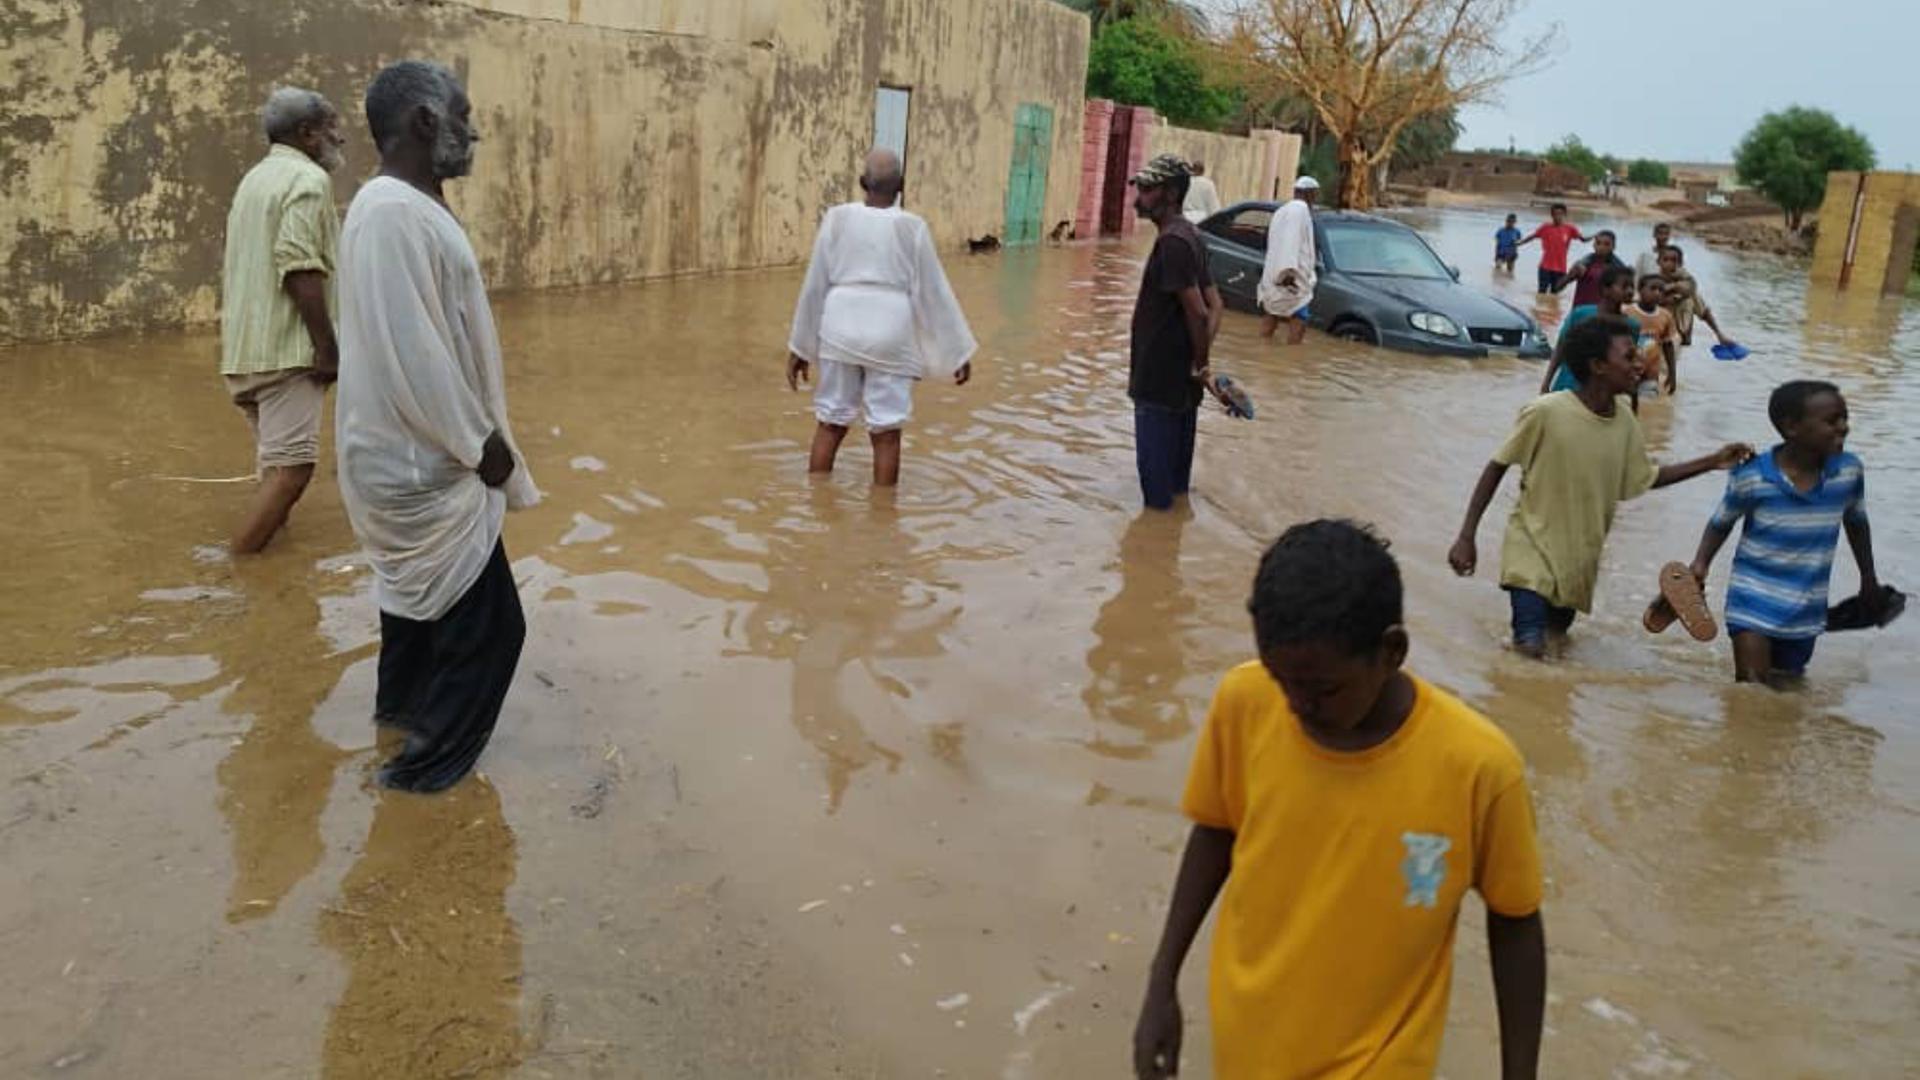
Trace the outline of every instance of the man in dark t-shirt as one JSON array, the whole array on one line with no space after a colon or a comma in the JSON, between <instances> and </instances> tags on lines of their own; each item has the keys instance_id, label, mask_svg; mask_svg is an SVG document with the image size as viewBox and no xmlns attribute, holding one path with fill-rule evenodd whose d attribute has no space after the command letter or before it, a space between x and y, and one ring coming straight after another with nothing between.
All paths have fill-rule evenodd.
<instances>
[{"instance_id":1,"label":"man in dark t-shirt","mask_svg":"<svg viewBox=\"0 0 1920 1080\"><path fill-rule=\"evenodd\" d=\"M1144 271L1132 322L1129 394L1135 404L1136 458L1145 505L1154 509L1168 509L1189 489L1199 406L1206 392L1214 389L1209 364L1210 343L1218 325L1219 303L1200 234L1180 213L1191 175L1186 163L1165 153L1152 159L1130 182L1136 189L1135 212L1156 224L1158 235Z\"/></svg>"}]
</instances>

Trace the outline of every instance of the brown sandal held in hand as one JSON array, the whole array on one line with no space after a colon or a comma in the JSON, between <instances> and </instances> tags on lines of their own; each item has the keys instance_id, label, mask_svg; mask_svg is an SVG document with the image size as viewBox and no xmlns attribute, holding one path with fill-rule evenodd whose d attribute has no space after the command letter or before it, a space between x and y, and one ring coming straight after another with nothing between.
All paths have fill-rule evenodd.
<instances>
[{"instance_id":1,"label":"brown sandal held in hand","mask_svg":"<svg viewBox=\"0 0 1920 1080\"><path fill-rule=\"evenodd\" d=\"M1677 561L1666 564L1660 575L1660 595L1690 635L1699 642L1712 641L1718 634L1718 625L1710 610L1701 584L1686 565Z\"/></svg>"},{"instance_id":2,"label":"brown sandal held in hand","mask_svg":"<svg viewBox=\"0 0 1920 1080\"><path fill-rule=\"evenodd\" d=\"M1648 606L1643 616L1643 626L1648 632L1656 635L1663 633L1678 620L1678 616L1664 596L1658 596Z\"/></svg>"}]
</instances>

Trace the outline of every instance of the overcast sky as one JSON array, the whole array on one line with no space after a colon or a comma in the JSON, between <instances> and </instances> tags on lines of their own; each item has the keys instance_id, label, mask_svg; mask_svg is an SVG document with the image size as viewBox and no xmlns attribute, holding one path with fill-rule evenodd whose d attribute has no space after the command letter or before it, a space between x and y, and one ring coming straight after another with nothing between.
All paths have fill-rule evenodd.
<instances>
[{"instance_id":1,"label":"overcast sky","mask_svg":"<svg viewBox=\"0 0 1920 1080\"><path fill-rule=\"evenodd\" d=\"M1920 0L1598 0L1531 0L1510 31L1516 43L1556 20L1561 26L1561 48L1546 71L1508 84L1498 104L1464 112L1462 148L1506 147L1510 136L1524 149L1541 149L1569 133L1577 133L1592 147L1625 158L1726 162L1746 130L1765 112L1796 104L1823 108L1868 136L1884 169L1920 169Z\"/></svg>"}]
</instances>

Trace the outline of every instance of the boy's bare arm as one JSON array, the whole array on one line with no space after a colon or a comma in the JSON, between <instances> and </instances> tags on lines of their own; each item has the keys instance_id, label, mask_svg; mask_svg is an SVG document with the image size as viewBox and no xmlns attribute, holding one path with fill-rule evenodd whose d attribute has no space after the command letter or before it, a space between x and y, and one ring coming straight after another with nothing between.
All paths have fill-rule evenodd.
<instances>
[{"instance_id":1,"label":"boy's bare arm","mask_svg":"<svg viewBox=\"0 0 1920 1080\"><path fill-rule=\"evenodd\" d=\"M1459 576L1471 576L1477 565L1477 530L1507 470L1507 465L1490 461L1484 469L1471 496L1461 530L1449 554L1449 563Z\"/></svg>"},{"instance_id":2,"label":"boy's bare arm","mask_svg":"<svg viewBox=\"0 0 1920 1080\"><path fill-rule=\"evenodd\" d=\"M1685 462L1660 466L1652 487L1656 489L1683 482L1712 471L1730 469L1752 458L1754 454L1752 447L1741 443L1730 443L1711 454Z\"/></svg>"},{"instance_id":3,"label":"boy's bare arm","mask_svg":"<svg viewBox=\"0 0 1920 1080\"><path fill-rule=\"evenodd\" d=\"M1511 918L1490 912L1486 921L1501 1040L1502 1080L1533 1080L1537 1076L1546 998L1547 960L1543 921L1538 913L1521 918Z\"/></svg>"},{"instance_id":4,"label":"boy's bare arm","mask_svg":"<svg viewBox=\"0 0 1920 1080\"><path fill-rule=\"evenodd\" d=\"M1234 832L1196 824L1190 833L1178 873L1165 928L1152 965L1149 983L1134 1037L1135 1071L1140 1080L1158 1080L1178 1074L1183 1021L1178 999L1178 977L1182 965L1211 906L1231 871Z\"/></svg>"},{"instance_id":5,"label":"boy's bare arm","mask_svg":"<svg viewBox=\"0 0 1920 1080\"><path fill-rule=\"evenodd\" d=\"M1845 523L1845 532L1859 571L1861 582L1861 594L1868 597L1877 604L1880 590L1872 547L1870 523L1864 518L1850 518Z\"/></svg>"},{"instance_id":6,"label":"boy's bare arm","mask_svg":"<svg viewBox=\"0 0 1920 1080\"><path fill-rule=\"evenodd\" d=\"M1660 345L1666 366L1667 377L1666 382L1667 393L1671 394L1677 389L1677 360L1678 352L1671 338L1663 338Z\"/></svg>"},{"instance_id":7,"label":"boy's bare arm","mask_svg":"<svg viewBox=\"0 0 1920 1080\"><path fill-rule=\"evenodd\" d=\"M1703 531L1694 560L1690 568L1695 578L1704 585L1710 573L1710 566L1731 535L1731 531L1719 528L1710 521Z\"/></svg>"}]
</instances>

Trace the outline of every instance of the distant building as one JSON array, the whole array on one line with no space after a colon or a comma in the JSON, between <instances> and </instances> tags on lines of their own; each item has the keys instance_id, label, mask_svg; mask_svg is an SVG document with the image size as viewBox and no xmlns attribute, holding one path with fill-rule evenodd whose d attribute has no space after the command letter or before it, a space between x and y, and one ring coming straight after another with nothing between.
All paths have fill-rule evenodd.
<instances>
[{"instance_id":1,"label":"distant building","mask_svg":"<svg viewBox=\"0 0 1920 1080\"><path fill-rule=\"evenodd\" d=\"M1534 192L1543 163L1540 159L1528 156L1489 152L1448 152L1437 162L1404 178L1408 182L1455 191L1485 193L1530 194Z\"/></svg>"}]
</instances>

